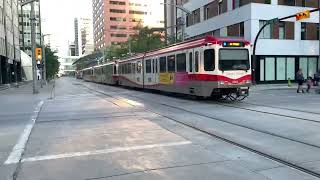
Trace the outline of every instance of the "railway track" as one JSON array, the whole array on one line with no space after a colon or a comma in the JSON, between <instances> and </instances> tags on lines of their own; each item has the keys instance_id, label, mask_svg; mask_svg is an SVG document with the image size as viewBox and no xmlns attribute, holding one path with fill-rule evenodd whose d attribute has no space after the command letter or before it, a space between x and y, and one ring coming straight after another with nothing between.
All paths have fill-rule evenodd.
<instances>
[{"instance_id":1,"label":"railway track","mask_svg":"<svg viewBox=\"0 0 320 180\"><path fill-rule=\"evenodd\" d=\"M272 155L255 149L246 145L244 145L233 140L222 136L212 132L198 127L193 125L171 117L161 113L155 111L149 108L144 108L145 110L158 115L164 117L173 121L191 128L195 130L199 131L230 144L249 151L266 158L275 161L279 163L310 175L315 177L320 178L320 173L314 171L306 168L297 164L293 163ZM202 117L210 118L210 119L226 123L251 130L261 133L267 134L272 136L280 138L305 145L305 146L309 146L320 149L320 146L304 142L283 136L265 131L264 131L235 123L213 117L200 113L184 109L179 107L173 106L167 104L161 103L148 99L126 94L126 96L129 96L156 104L174 109L175 109L189 113L195 114ZM106 96L111 97L118 100L122 100L121 99L86 86L84 86L90 90ZM135 105L129 103L129 102L123 101L133 106Z\"/></svg>"}]
</instances>

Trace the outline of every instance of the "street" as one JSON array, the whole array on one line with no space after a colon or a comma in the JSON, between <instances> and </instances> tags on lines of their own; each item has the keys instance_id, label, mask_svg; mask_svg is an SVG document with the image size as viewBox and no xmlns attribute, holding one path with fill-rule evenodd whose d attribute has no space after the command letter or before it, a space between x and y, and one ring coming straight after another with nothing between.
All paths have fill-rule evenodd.
<instances>
[{"instance_id":1,"label":"street","mask_svg":"<svg viewBox=\"0 0 320 180\"><path fill-rule=\"evenodd\" d=\"M213 180L313 180L320 179L320 96L314 93L306 94L297 94L295 88L274 88L267 86L253 87L249 98L242 102L233 103L209 100L199 100L181 95L160 93L92 83L68 77L63 77L43 88L38 95L32 95L31 86L27 84L18 88L7 89L0 92L0 180L7 180L118 180L132 179L179 180Z\"/></svg>"}]
</instances>

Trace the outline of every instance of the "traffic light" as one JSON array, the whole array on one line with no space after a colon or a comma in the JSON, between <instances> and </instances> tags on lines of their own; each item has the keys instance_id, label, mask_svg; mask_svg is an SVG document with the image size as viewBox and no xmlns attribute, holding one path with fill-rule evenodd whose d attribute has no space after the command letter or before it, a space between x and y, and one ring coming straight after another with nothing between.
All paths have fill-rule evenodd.
<instances>
[{"instance_id":1,"label":"traffic light","mask_svg":"<svg viewBox=\"0 0 320 180\"><path fill-rule=\"evenodd\" d=\"M35 52L36 50L35 54L36 56L35 57L37 58L35 59L41 61L42 59L42 48L36 48Z\"/></svg>"},{"instance_id":2,"label":"traffic light","mask_svg":"<svg viewBox=\"0 0 320 180\"><path fill-rule=\"evenodd\" d=\"M310 18L310 12L308 9L307 11L301 12L296 14L296 21L297 21Z\"/></svg>"}]
</instances>

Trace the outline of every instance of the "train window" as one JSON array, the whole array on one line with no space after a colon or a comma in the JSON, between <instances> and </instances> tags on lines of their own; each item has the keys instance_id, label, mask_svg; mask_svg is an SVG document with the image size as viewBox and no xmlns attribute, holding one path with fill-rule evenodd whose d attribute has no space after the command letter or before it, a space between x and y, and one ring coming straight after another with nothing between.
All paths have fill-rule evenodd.
<instances>
[{"instance_id":1,"label":"train window","mask_svg":"<svg viewBox=\"0 0 320 180\"><path fill-rule=\"evenodd\" d=\"M204 70L207 71L213 71L215 68L215 54L214 49L208 49L204 51Z\"/></svg>"},{"instance_id":2,"label":"train window","mask_svg":"<svg viewBox=\"0 0 320 180\"><path fill-rule=\"evenodd\" d=\"M197 50L195 53L195 66L194 69L195 67L195 72L199 72L199 53Z\"/></svg>"},{"instance_id":3,"label":"train window","mask_svg":"<svg viewBox=\"0 0 320 180\"><path fill-rule=\"evenodd\" d=\"M135 74L136 72L136 63L132 63L132 73Z\"/></svg>"},{"instance_id":4,"label":"train window","mask_svg":"<svg viewBox=\"0 0 320 180\"><path fill-rule=\"evenodd\" d=\"M189 54L189 72L193 72L193 54L191 51Z\"/></svg>"},{"instance_id":5,"label":"train window","mask_svg":"<svg viewBox=\"0 0 320 180\"><path fill-rule=\"evenodd\" d=\"M142 67L141 61L138 61L137 64L137 73L141 73Z\"/></svg>"},{"instance_id":6,"label":"train window","mask_svg":"<svg viewBox=\"0 0 320 180\"><path fill-rule=\"evenodd\" d=\"M154 59L152 59L152 73L156 72L155 71L155 68L154 70L155 66L154 63Z\"/></svg>"},{"instance_id":7,"label":"train window","mask_svg":"<svg viewBox=\"0 0 320 180\"><path fill-rule=\"evenodd\" d=\"M186 54L184 53L182 54L178 54L177 57L177 72L186 72Z\"/></svg>"},{"instance_id":8,"label":"train window","mask_svg":"<svg viewBox=\"0 0 320 180\"><path fill-rule=\"evenodd\" d=\"M169 73L170 72L175 72L176 71L175 64L175 56L173 55L174 56L170 56L166 57L168 58L167 68Z\"/></svg>"},{"instance_id":9,"label":"train window","mask_svg":"<svg viewBox=\"0 0 320 180\"><path fill-rule=\"evenodd\" d=\"M160 57L160 73L164 73L167 72L167 68L166 70L167 65L166 61L166 57Z\"/></svg>"},{"instance_id":10,"label":"train window","mask_svg":"<svg viewBox=\"0 0 320 180\"><path fill-rule=\"evenodd\" d=\"M117 74L116 69L116 65L113 65L113 74Z\"/></svg>"},{"instance_id":11,"label":"train window","mask_svg":"<svg viewBox=\"0 0 320 180\"><path fill-rule=\"evenodd\" d=\"M151 67L151 60L146 60L146 73L148 74L152 72Z\"/></svg>"},{"instance_id":12,"label":"train window","mask_svg":"<svg viewBox=\"0 0 320 180\"><path fill-rule=\"evenodd\" d=\"M155 59L155 73L158 73L158 59Z\"/></svg>"}]
</instances>

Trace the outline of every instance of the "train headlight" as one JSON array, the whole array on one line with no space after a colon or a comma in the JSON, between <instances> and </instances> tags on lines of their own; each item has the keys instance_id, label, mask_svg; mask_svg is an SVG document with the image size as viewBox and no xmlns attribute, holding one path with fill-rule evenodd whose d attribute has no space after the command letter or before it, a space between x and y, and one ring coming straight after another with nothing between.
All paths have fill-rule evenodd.
<instances>
[{"instance_id":1,"label":"train headlight","mask_svg":"<svg viewBox=\"0 0 320 180\"><path fill-rule=\"evenodd\" d=\"M246 83L247 84L251 84L253 82L251 80L247 80Z\"/></svg>"},{"instance_id":2,"label":"train headlight","mask_svg":"<svg viewBox=\"0 0 320 180\"><path fill-rule=\"evenodd\" d=\"M223 81L219 81L219 85L224 85L226 83Z\"/></svg>"}]
</instances>

